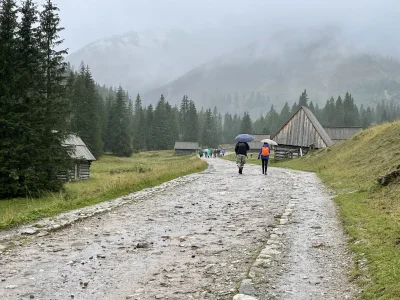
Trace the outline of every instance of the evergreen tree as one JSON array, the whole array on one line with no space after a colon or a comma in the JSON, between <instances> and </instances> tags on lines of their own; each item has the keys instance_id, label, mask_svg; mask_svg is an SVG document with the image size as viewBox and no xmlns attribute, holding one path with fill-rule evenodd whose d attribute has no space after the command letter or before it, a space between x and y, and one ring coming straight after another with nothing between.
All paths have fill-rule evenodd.
<instances>
[{"instance_id":1,"label":"evergreen tree","mask_svg":"<svg viewBox=\"0 0 400 300\"><path fill-rule=\"evenodd\" d=\"M289 106L287 102L286 102L279 115L279 127L281 127L288 121L291 116L291 114Z\"/></svg>"},{"instance_id":2,"label":"evergreen tree","mask_svg":"<svg viewBox=\"0 0 400 300\"><path fill-rule=\"evenodd\" d=\"M168 101L165 104L165 112L164 125L164 129L162 132L166 139L166 142L165 149L173 149L175 143L178 139L178 134L179 136L178 130L177 123L179 116L179 112L177 108L172 108Z\"/></svg>"},{"instance_id":3,"label":"evergreen tree","mask_svg":"<svg viewBox=\"0 0 400 300\"><path fill-rule=\"evenodd\" d=\"M182 100L181 102L179 116L179 124L180 126L179 130L180 138L182 141L192 141L189 131L191 130L188 128L189 124L189 103L188 96L184 95Z\"/></svg>"},{"instance_id":4,"label":"evergreen tree","mask_svg":"<svg viewBox=\"0 0 400 300\"><path fill-rule=\"evenodd\" d=\"M192 141L197 142L199 139L199 130L198 117L197 110L195 104L191 99L189 102L188 118L187 131L187 135L188 141Z\"/></svg>"},{"instance_id":5,"label":"evergreen tree","mask_svg":"<svg viewBox=\"0 0 400 300\"><path fill-rule=\"evenodd\" d=\"M280 127L280 118L273 105L272 104L270 110L268 113L265 119L266 125L265 124L266 129L265 133L266 132L270 133L272 137L279 129Z\"/></svg>"},{"instance_id":6,"label":"evergreen tree","mask_svg":"<svg viewBox=\"0 0 400 300\"><path fill-rule=\"evenodd\" d=\"M360 124L360 119L358 109L354 102L354 100L351 95L347 91L343 102L344 116L344 125L347 126L356 126Z\"/></svg>"},{"instance_id":7,"label":"evergreen tree","mask_svg":"<svg viewBox=\"0 0 400 300\"><path fill-rule=\"evenodd\" d=\"M333 97L332 97L328 100L327 100L326 104L323 110L323 115L322 122L324 126L335 126L335 119L336 121L335 112L335 101Z\"/></svg>"},{"instance_id":8,"label":"evergreen tree","mask_svg":"<svg viewBox=\"0 0 400 300\"><path fill-rule=\"evenodd\" d=\"M146 149L149 150L154 150L156 146L157 143L154 130L153 131L154 114L153 107L151 104L147 107L146 114L146 122L145 141Z\"/></svg>"},{"instance_id":9,"label":"evergreen tree","mask_svg":"<svg viewBox=\"0 0 400 300\"><path fill-rule=\"evenodd\" d=\"M214 123L211 109L207 109L205 112L203 125L201 137L201 144L205 147L213 148L217 146L217 142L215 141L213 127L213 123Z\"/></svg>"},{"instance_id":10,"label":"evergreen tree","mask_svg":"<svg viewBox=\"0 0 400 300\"><path fill-rule=\"evenodd\" d=\"M113 110L115 106L114 105L114 98L111 92L107 97L106 100L106 104L105 108L106 114L105 124L104 126L105 128L103 136L104 146L104 151L108 152L112 152L113 134L112 124L113 122L114 112Z\"/></svg>"},{"instance_id":11,"label":"evergreen tree","mask_svg":"<svg viewBox=\"0 0 400 300\"><path fill-rule=\"evenodd\" d=\"M0 198L12 197L22 193L20 190L19 180L23 175L18 174L19 164L24 150L21 141L16 140L15 136L19 137L21 135L18 131L21 115L16 113L19 109L15 94L17 82L17 58L16 56L17 42L15 35L18 26L17 19L17 9L15 1L11 0L3 0L1 3L0 14L0 137ZM10 151L12 146L15 151Z\"/></svg>"},{"instance_id":12,"label":"evergreen tree","mask_svg":"<svg viewBox=\"0 0 400 300\"><path fill-rule=\"evenodd\" d=\"M240 128L240 132L243 133L247 133L251 134L252 132L252 122L250 116L248 112L245 112L243 116Z\"/></svg>"},{"instance_id":13,"label":"evergreen tree","mask_svg":"<svg viewBox=\"0 0 400 300\"><path fill-rule=\"evenodd\" d=\"M165 99L163 95L161 95L160 99L158 102L154 111L154 116L153 129L155 141L157 142L155 150L164 150L168 149L169 139L168 141L168 136L165 135L166 114L165 113L166 103Z\"/></svg>"},{"instance_id":14,"label":"evergreen tree","mask_svg":"<svg viewBox=\"0 0 400 300\"><path fill-rule=\"evenodd\" d=\"M144 111L142 105L141 99L139 93L136 98L134 106L133 125L133 144L134 150L138 152L139 151L143 149L144 149L145 139L145 118Z\"/></svg>"},{"instance_id":15,"label":"evergreen tree","mask_svg":"<svg viewBox=\"0 0 400 300\"><path fill-rule=\"evenodd\" d=\"M345 126L345 121L344 116L345 114L343 101L340 95L339 95L336 101L335 106L335 123L334 121L335 126Z\"/></svg>"},{"instance_id":16,"label":"evergreen tree","mask_svg":"<svg viewBox=\"0 0 400 300\"><path fill-rule=\"evenodd\" d=\"M292 115L297 112L298 108L299 110L299 106L296 101L292 106L291 110L290 111L291 115Z\"/></svg>"},{"instance_id":17,"label":"evergreen tree","mask_svg":"<svg viewBox=\"0 0 400 300\"><path fill-rule=\"evenodd\" d=\"M300 107L303 106L308 107L308 98L306 90L304 90L299 98L299 102L298 106Z\"/></svg>"},{"instance_id":18,"label":"evergreen tree","mask_svg":"<svg viewBox=\"0 0 400 300\"><path fill-rule=\"evenodd\" d=\"M129 133L129 120L128 109L125 97L125 94L121 86L118 87L117 93L115 102L112 110L111 123L111 150L115 155L120 156L128 157L132 155L133 151L132 142L131 137Z\"/></svg>"},{"instance_id":19,"label":"evergreen tree","mask_svg":"<svg viewBox=\"0 0 400 300\"><path fill-rule=\"evenodd\" d=\"M232 143L234 140L235 136L233 120L232 116L228 113L227 112L224 116L223 129L223 142L226 143Z\"/></svg>"}]
</instances>

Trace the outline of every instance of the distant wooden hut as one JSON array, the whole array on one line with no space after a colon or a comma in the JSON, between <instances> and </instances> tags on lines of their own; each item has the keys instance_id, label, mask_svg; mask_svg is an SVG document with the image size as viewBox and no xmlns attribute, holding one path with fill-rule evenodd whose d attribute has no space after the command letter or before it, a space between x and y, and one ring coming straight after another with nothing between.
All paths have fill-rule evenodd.
<instances>
[{"instance_id":1,"label":"distant wooden hut","mask_svg":"<svg viewBox=\"0 0 400 300\"><path fill-rule=\"evenodd\" d=\"M69 181L73 180L90 179L90 168L92 161L96 160L85 144L80 137L70 134L63 143L63 145L67 150L70 157L73 158L74 164L73 168L66 172L61 173L57 176L60 180Z\"/></svg>"},{"instance_id":2,"label":"distant wooden hut","mask_svg":"<svg viewBox=\"0 0 400 300\"><path fill-rule=\"evenodd\" d=\"M291 157L304 154L311 148L315 148L315 149L327 147L333 145L333 142L325 130L310 110L306 107L302 106L295 112L276 134L272 139L278 143L278 146L275 152L275 158L287 157Z\"/></svg>"},{"instance_id":3,"label":"distant wooden hut","mask_svg":"<svg viewBox=\"0 0 400 300\"><path fill-rule=\"evenodd\" d=\"M174 147L176 156L177 155L187 155L195 153L199 150L199 143L195 142L175 142L175 146Z\"/></svg>"},{"instance_id":4,"label":"distant wooden hut","mask_svg":"<svg viewBox=\"0 0 400 300\"><path fill-rule=\"evenodd\" d=\"M261 141L261 140L266 139L270 139L270 135L266 134L252 134L254 138L254 140L253 141L248 143L250 148L250 152L252 153L259 152L259 151L263 144Z\"/></svg>"},{"instance_id":5,"label":"distant wooden hut","mask_svg":"<svg viewBox=\"0 0 400 300\"><path fill-rule=\"evenodd\" d=\"M324 128L327 133L333 142L334 143L348 139L362 130L362 127L336 127L324 126Z\"/></svg>"}]
</instances>

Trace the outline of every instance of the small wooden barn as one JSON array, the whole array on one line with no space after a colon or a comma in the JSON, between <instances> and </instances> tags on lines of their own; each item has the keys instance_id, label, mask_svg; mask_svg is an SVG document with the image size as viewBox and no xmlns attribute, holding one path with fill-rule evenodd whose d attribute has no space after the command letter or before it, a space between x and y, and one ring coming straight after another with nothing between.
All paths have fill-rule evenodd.
<instances>
[{"instance_id":1,"label":"small wooden barn","mask_svg":"<svg viewBox=\"0 0 400 300\"><path fill-rule=\"evenodd\" d=\"M270 135L266 134L252 134L254 138L254 140L253 141L248 143L250 148L250 150L249 152L253 153L257 152L258 153L263 144L261 141L261 140L266 139L270 139Z\"/></svg>"},{"instance_id":2,"label":"small wooden barn","mask_svg":"<svg viewBox=\"0 0 400 300\"><path fill-rule=\"evenodd\" d=\"M58 178L65 181L88 179L90 178L90 168L92 161L96 160L85 144L80 137L70 134L63 143L63 145L72 159L73 157L74 164L73 168L68 171L58 175Z\"/></svg>"},{"instance_id":3,"label":"small wooden barn","mask_svg":"<svg viewBox=\"0 0 400 300\"><path fill-rule=\"evenodd\" d=\"M327 133L331 139L333 143L336 143L348 139L362 130L362 127L332 127L324 126L324 128Z\"/></svg>"},{"instance_id":4,"label":"small wooden barn","mask_svg":"<svg viewBox=\"0 0 400 300\"><path fill-rule=\"evenodd\" d=\"M174 147L175 151L175 155L187 155L195 153L199 150L199 143L195 142L175 142L175 146Z\"/></svg>"},{"instance_id":5,"label":"small wooden barn","mask_svg":"<svg viewBox=\"0 0 400 300\"><path fill-rule=\"evenodd\" d=\"M333 145L333 142L328 134L310 110L306 107L302 106L295 112L276 134L272 139L278 143L278 146L275 152L275 158L287 157L291 157L307 153L310 147L315 149L327 147Z\"/></svg>"}]
</instances>

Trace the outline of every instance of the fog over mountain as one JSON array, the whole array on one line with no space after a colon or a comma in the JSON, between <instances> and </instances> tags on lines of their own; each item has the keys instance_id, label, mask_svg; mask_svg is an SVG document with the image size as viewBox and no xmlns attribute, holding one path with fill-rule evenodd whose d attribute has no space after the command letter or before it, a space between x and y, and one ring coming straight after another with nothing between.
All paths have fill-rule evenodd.
<instances>
[{"instance_id":1,"label":"fog over mountain","mask_svg":"<svg viewBox=\"0 0 400 300\"><path fill-rule=\"evenodd\" d=\"M400 3L394 0L332 1L285 0L281 1L255 0L247 1L243 0L195 1L173 0L136 1L118 0L111 3L104 0L81 1L75 0L58 0L66 29L66 43L72 50L67 58L77 69L82 60L89 65L97 82L115 86L120 84L132 94L141 93L145 103L156 103L162 92L171 103L179 103L185 93L200 105L214 105L232 110L255 110L256 103L261 101L263 106L280 105L286 101L294 103L303 89L307 89L311 100L320 104L324 103L328 97L351 92L357 103L367 104L384 99L398 100L400 37L396 32L400 22L396 16L400 13Z\"/></svg>"},{"instance_id":2,"label":"fog over mountain","mask_svg":"<svg viewBox=\"0 0 400 300\"><path fill-rule=\"evenodd\" d=\"M215 106L229 112L249 110L253 115L258 114L260 110L268 110L272 103L277 108L282 107L285 102L294 103L304 89L308 90L310 100L322 106L332 96L344 95L348 91L352 93L357 103L371 105L381 100L400 100L400 63L393 58L361 51L336 28L328 27L315 30L297 31L282 31L269 38L260 40L215 59L194 69L168 84L143 95L143 100L153 102L161 93L173 103L179 103L181 95L188 94L199 103L205 106Z\"/></svg>"}]
</instances>

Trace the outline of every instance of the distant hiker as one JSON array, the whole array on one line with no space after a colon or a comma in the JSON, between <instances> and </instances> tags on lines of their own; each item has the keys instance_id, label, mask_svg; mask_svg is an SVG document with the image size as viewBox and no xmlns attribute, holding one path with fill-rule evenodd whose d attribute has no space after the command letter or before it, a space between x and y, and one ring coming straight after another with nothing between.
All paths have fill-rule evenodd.
<instances>
[{"instance_id":1,"label":"distant hiker","mask_svg":"<svg viewBox=\"0 0 400 300\"><path fill-rule=\"evenodd\" d=\"M217 149L214 149L213 152L213 157L216 158L217 154Z\"/></svg>"},{"instance_id":2,"label":"distant hiker","mask_svg":"<svg viewBox=\"0 0 400 300\"><path fill-rule=\"evenodd\" d=\"M203 149L199 149L199 155L201 159L203 156Z\"/></svg>"},{"instance_id":3,"label":"distant hiker","mask_svg":"<svg viewBox=\"0 0 400 300\"><path fill-rule=\"evenodd\" d=\"M205 150L205 155L204 153L206 159L207 158L209 157L209 150L207 147Z\"/></svg>"},{"instance_id":4,"label":"distant hiker","mask_svg":"<svg viewBox=\"0 0 400 300\"><path fill-rule=\"evenodd\" d=\"M224 156L225 154L225 149L222 149L221 151L221 155Z\"/></svg>"},{"instance_id":5,"label":"distant hiker","mask_svg":"<svg viewBox=\"0 0 400 300\"><path fill-rule=\"evenodd\" d=\"M269 143L264 143L260 150L260 151L258 155L258 159L260 159L261 157L262 163L262 174L267 175L267 169L269 158L270 152L270 148L268 144Z\"/></svg>"},{"instance_id":6,"label":"distant hiker","mask_svg":"<svg viewBox=\"0 0 400 300\"><path fill-rule=\"evenodd\" d=\"M245 162L246 164L247 151L251 150L247 142L238 142L235 147L235 152L237 156L236 162L239 169L239 174L242 174L242 172Z\"/></svg>"}]
</instances>

